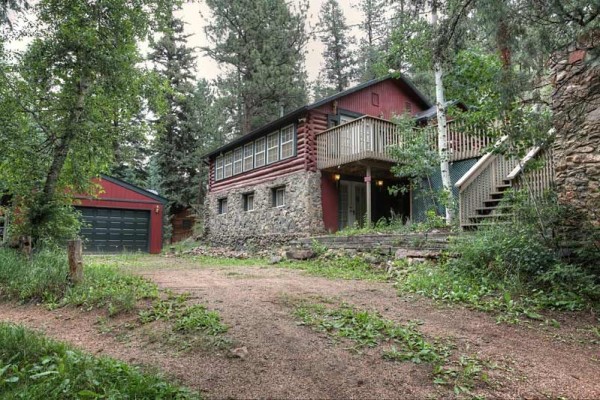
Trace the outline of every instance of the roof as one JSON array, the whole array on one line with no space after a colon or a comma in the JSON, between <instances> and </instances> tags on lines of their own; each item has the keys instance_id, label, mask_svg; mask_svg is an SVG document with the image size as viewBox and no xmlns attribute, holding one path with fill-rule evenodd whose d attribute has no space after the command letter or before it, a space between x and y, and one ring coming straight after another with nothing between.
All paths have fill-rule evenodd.
<instances>
[{"instance_id":1,"label":"roof","mask_svg":"<svg viewBox=\"0 0 600 400\"><path fill-rule=\"evenodd\" d=\"M294 110L278 119L271 122L218 148L207 154L203 157L210 157L229 150L245 142L261 136L278 127L291 123L307 111L314 109L345 96L349 95L384 81L389 80L393 80L401 82L407 85L414 93L419 100L428 108L432 107L432 103L419 91L409 79L403 76L396 76L388 75L383 77L368 81L313 103Z\"/></svg>"},{"instance_id":2,"label":"roof","mask_svg":"<svg viewBox=\"0 0 600 400\"><path fill-rule=\"evenodd\" d=\"M427 121L437 117L437 105L432 105L431 107L421 112L416 114L415 117L418 122ZM456 106L463 110L467 110L469 108L465 104L456 100L453 100L446 103L446 107Z\"/></svg>"},{"instance_id":3,"label":"roof","mask_svg":"<svg viewBox=\"0 0 600 400\"><path fill-rule=\"evenodd\" d=\"M137 186L117 178L102 174L101 179L111 182L122 187L158 201L159 202L164 204L168 203L168 199L165 198L148 190L143 189Z\"/></svg>"}]
</instances>

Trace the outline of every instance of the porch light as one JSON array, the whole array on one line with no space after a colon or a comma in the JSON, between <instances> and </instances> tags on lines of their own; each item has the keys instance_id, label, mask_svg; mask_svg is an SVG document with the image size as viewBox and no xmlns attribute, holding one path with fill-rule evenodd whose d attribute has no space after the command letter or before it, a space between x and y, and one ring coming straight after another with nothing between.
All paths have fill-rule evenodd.
<instances>
[{"instance_id":1,"label":"porch light","mask_svg":"<svg viewBox=\"0 0 600 400\"><path fill-rule=\"evenodd\" d=\"M339 181L341 179L341 175L339 174L334 174L333 177L335 181Z\"/></svg>"},{"instance_id":2,"label":"porch light","mask_svg":"<svg viewBox=\"0 0 600 400\"><path fill-rule=\"evenodd\" d=\"M376 182L376 186L381 187L382 187L384 182L382 181L384 180L377 180Z\"/></svg>"}]
</instances>

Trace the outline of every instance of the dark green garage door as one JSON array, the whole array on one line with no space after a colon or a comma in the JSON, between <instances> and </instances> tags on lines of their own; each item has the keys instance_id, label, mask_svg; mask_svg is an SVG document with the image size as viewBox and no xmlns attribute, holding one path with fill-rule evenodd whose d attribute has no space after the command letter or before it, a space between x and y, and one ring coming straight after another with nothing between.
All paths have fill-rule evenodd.
<instances>
[{"instance_id":1,"label":"dark green garage door","mask_svg":"<svg viewBox=\"0 0 600 400\"><path fill-rule=\"evenodd\" d=\"M143 210L132 210L103 208L81 207L77 209L82 213L82 217L84 225L81 230L81 234L84 239L84 246L86 251L95 252L149 251L149 232L150 212Z\"/></svg>"}]
</instances>

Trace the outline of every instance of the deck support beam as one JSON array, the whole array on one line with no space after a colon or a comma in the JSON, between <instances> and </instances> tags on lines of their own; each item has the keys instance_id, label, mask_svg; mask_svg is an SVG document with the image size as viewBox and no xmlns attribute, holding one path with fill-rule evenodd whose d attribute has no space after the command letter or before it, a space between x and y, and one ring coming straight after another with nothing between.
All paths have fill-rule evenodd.
<instances>
[{"instance_id":1,"label":"deck support beam","mask_svg":"<svg viewBox=\"0 0 600 400\"><path fill-rule=\"evenodd\" d=\"M371 183L372 179L371 172L371 167L367 165L366 172L365 180L366 188L366 219L365 224L367 228L371 227L372 210L371 191Z\"/></svg>"}]
</instances>

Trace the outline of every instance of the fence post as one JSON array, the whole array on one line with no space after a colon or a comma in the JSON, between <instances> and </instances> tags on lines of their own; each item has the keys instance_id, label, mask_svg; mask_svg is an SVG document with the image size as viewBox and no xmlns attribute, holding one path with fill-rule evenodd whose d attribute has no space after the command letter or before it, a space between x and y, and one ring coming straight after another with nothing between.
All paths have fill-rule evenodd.
<instances>
[{"instance_id":1,"label":"fence post","mask_svg":"<svg viewBox=\"0 0 600 400\"><path fill-rule=\"evenodd\" d=\"M83 279L83 267L82 246L82 242L80 238L68 241L68 251L69 273L69 277L71 282L75 284L80 283Z\"/></svg>"}]
</instances>

